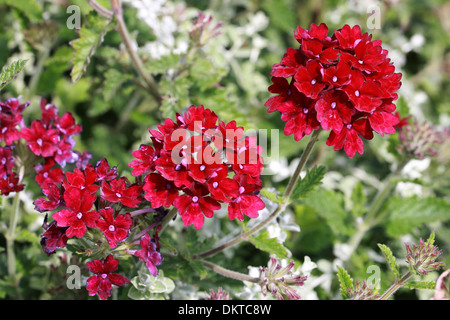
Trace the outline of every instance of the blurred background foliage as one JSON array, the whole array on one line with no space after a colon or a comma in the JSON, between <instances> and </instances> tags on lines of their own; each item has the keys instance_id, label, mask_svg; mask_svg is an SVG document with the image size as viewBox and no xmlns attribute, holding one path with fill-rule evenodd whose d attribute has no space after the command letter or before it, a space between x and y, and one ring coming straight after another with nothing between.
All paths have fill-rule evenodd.
<instances>
[{"instance_id":1,"label":"blurred background foliage","mask_svg":"<svg viewBox=\"0 0 450 320\"><path fill-rule=\"evenodd\" d=\"M82 27L94 29L102 20L85 0L34 0L20 1L0 0L0 67L19 59L28 59L23 72L1 92L1 100L20 96L22 101L31 100L31 104L24 114L27 124L40 115L39 103L41 97L58 106L61 112L71 112L83 127L82 135L78 136L76 150L92 152L92 163L106 156L111 165L119 165L119 169L128 174L131 154L140 144L150 142L148 130L192 104L213 109L223 121L235 120L247 129L266 129L269 136L276 135L271 130L285 127L278 114L267 114L264 105L269 96L271 66L280 61L287 47L298 47L292 33L298 25L308 29L310 24L325 22L330 30L356 24L382 41L397 69L403 76L397 107L402 116L410 115L420 122L425 120L441 131L450 126L450 2L443 0L218 0L207 1L123 0L124 19L146 71L154 76L163 99L160 106L144 87L134 69L113 21L78 79L73 80L74 41L79 38L79 32L67 26L72 13L66 9L72 4L80 9ZM449 132L445 141L435 147L438 155L411 161L398 151L399 136L377 137L365 146L365 154L352 159L327 147L323 135L309 165L322 164L328 168L322 186L304 201L296 203L285 215L293 217L300 228L282 228L284 243L300 266L307 255L315 266L309 283L301 294L304 299L338 299L335 262L343 263L355 279L366 279L371 275L366 269L373 264L381 266L381 287L386 288L393 280L377 247L377 243L387 243L398 258L404 255L403 241L412 242L428 237L430 230L436 230L436 243L443 251L443 259L449 266L450 234ZM78 257L64 254L47 258L38 245L43 216L33 210L32 202L40 191L30 183L22 197L24 205L17 248L18 269L21 274L22 298L82 298L88 296L81 290L66 290L64 266ZM400 179L381 208L387 211L385 220L366 232L354 254L348 257L345 245L355 231L355 226L386 178L403 161L409 161ZM292 136L286 137L280 131L277 157L269 157L278 146L269 144L267 148L265 187L282 191L306 142L294 143ZM202 297L198 293L221 285L232 292L232 298L249 297L250 293L242 289L242 284L210 274L200 282L201 275L180 275L181 271L168 263L165 274L176 280L176 289L171 297ZM250 244L243 244L213 258L236 270L247 273L249 266L266 265L269 254L257 250ZM220 33L200 44L189 36L199 12L213 17L210 28L221 22ZM196 237L213 240L229 237L237 223L225 222L212 222ZM397 298L414 299L428 297L431 291L407 291L399 291ZM0 237L0 274L6 274L3 241ZM5 297L11 290L4 278L0 284L0 297ZM371 29L368 23L378 16L379 28ZM110 8L109 1L99 1L106 8ZM129 297L126 292L117 297ZM6 212L1 219L7 221Z\"/></svg>"}]
</instances>

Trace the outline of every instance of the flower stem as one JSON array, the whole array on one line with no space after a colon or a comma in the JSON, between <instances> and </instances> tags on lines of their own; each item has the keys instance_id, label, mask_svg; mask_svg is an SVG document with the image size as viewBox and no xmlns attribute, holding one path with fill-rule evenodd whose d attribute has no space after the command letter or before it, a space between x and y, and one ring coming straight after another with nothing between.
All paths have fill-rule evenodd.
<instances>
[{"instance_id":1,"label":"flower stem","mask_svg":"<svg viewBox=\"0 0 450 320\"><path fill-rule=\"evenodd\" d=\"M14 243L17 224L19 212L20 202L20 196L19 192L16 192L13 202L10 219L8 233L6 238L7 242L7 258L8 274L10 278L14 281L15 285L17 285L16 280L17 282L16 275L16 261L14 249Z\"/></svg>"},{"instance_id":2,"label":"flower stem","mask_svg":"<svg viewBox=\"0 0 450 320\"><path fill-rule=\"evenodd\" d=\"M161 223L161 228L159 232L159 234L161 234L171 220L176 216L178 212L177 208L173 207L169 213L165 216Z\"/></svg>"},{"instance_id":3,"label":"flower stem","mask_svg":"<svg viewBox=\"0 0 450 320\"><path fill-rule=\"evenodd\" d=\"M251 229L247 231L242 233L238 236L231 240L217 247L203 253L194 255L193 258L204 258L210 256L219 252L227 248L235 245L246 239L250 236L264 227L281 213L282 213L289 204L290 197L295 186L300 177L300 174L304 167L313 149L313 147L317 140L321 130L314 131L306 147L302 154L298 165L294 173L289 182L283 195L284 200L283 203L278 206L276 210L265 219Z\"/></svg>"},{"instance_id":4,"label":"flower stem","mask_svg":"<svg viewBox=\"0 0 450 320\"><path fill-rule=\"evenodd\" d=\"M122 15L122 8L120 0L111 0L111 5L113 9L117 22L117 30L120 35L133 64L134 68L139 75L144 81L149 92L157 102L159 106L160 103L161 105L162 97L160 94L156 83L153 77L149 73L145 71L142 61L139 57L134 49L131 38Z\"/></svg>"},{"instance_id":5,"label":"flower stem","mask_svg":"<svg viewBox=\"0 0 450 320\"><path fill-rule=\"evenodd\" d=\"M356 232L352 235L348 242L349 248L349 253L346 258L349 259L354 251L356 250L363 238L366 233L380 222L381 215L377 215L380 209L384 203L386 199L397 182L397 178L406 163L401 163L397 168L386 180L383 187L379 190L372 203L369 210L365 216L364 215L363 221L359 224L357 226Z\"/></svg>"},{"instance_id":6,"label":"flower stem","mask_svg":"<svg viewBox=\"0 0 450 320\"><path fill-rule=\"evenodd\" d=\"M391 287L386 290L386 292L377 300L386 300L400 288L405 284L405 282L409 280L409 279L412 275L412 273L410 271L403 275L401 279L397 280Z\"/></svg>"},{"instance_id":7,"label":"flower stem","mask_svg":"<svg viewBox=\"0 0 450 320\"><path fill-rule=\"evenodd\" d=\"M244 281L248 281L254 283L259 283L261 279L253 277L252 277L248 275L234 271L224 268L211 262L205 260L201 260L201 263L215 272L223 276L237 280Z\"/></svg>"}]
</instances>

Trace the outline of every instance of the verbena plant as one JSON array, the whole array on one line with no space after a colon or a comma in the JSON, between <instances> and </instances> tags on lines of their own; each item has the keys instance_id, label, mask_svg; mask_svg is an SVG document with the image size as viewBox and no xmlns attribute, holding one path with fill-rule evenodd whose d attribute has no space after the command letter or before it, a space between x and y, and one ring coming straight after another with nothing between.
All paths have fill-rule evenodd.
<instances>
[{"instance_id":1,"label":"verbena plant","mask_svg":"<svg viewBox=\"0 0 450 320\"><path fill-rule=\"evenodd\" d=\"M58 44L58 26L49 20L41 20L42 8L33 0L28 8L8 3L22 19L36 22L25 32L27 44L40 54L24 97L17 94L1 101L0 178L4 243L0 296L9 298L36 297L108 298L155 299L298 299L307 298L368 300L391 298L401 287L436 290L435 299L449 298L444 284L445 273L435 282L444 264L434 238L448 222L450 204L436 193L425 197L397 195L394 190L399 183L427 184L404 173L416 161L441 156L450 131L414 119L398 92L406 78L396 69L384 44L358 25L343 24L330 31L325 22L293 27L292 42L259 77L266 87L264 99L255 94L243 101L233 80L246 89L242 68L252 68L235 60L229 62L237 76L227 78L226 63L214 60L217 42L228 27L202 12L196 12L185 30L177 30L185 40L185 49L159 47L160 54L147 55L128 27L147 30L133 20L146 5L113 0L83 4L88 12L69 47ZM375 156L367 147L386 148L393 165L385 165L386 178L371 189L369 177L356 161ZM364 175L344 191L330 187L334 159ZM267 152L278 153L281 139L299 156L291 171L279 180L271 172L280 162ZM407 244L400 260L383 240L414 233L415 229L432 235L416 244ZM14 83L31 61L18 58L2 68L0 90ZM56 106L57 102L75 103L93 100L83 118ZM102 76L101 94L79 98L78 91L86 93L97 72ZM248 129L269 129L283 130L284 138L271 131L269 145L261 146L265 136L248 134ZM254 104L261 115L275 123L265 126L269 120L252 123L252 116L240 104ZM57 92L59 101L47 101L47 88L40 87L41 81ZM51 77L68 71L64 65L70 62L70 84L64 77L53 83ZM30 203L39 227L27 229L32 220L25 213ZM107 131L100 119L111 115L114 129ZM154 30L155 44L164 45L164 36ZM367 277L367 267L378 267L376 275ZM85 127L93 138L83 144ZM184 9L173 4L173 17ZM328 161L320 154L338 152ZM314 254L315 262L301 250ZM33 102L39 92L43 98ZM26 262L27 256L38 255ZM259 60L250 54L250 61Z\"/></svg>"}]
</instances>

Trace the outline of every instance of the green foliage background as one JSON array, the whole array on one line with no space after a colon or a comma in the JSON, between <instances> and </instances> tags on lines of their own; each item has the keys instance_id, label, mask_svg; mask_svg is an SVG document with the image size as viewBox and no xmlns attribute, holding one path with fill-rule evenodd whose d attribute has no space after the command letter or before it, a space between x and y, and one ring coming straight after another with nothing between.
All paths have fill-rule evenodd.
<instances>
[{"instance_id":1,"label":"green foliage background","mask_svg":"<svg viewBox=\"0 0 450 320\"><path fill-rule=\"evenodd\" d=\"M126 164L132 160L131 152L141 144L149 142L148 130L192 104L213 109L223 121L235 120L247 129L275 129L285 127L278 114L267 114L264 105L269 96L271 66L280 61L287 47L298 47L292 33L298 25L308 29L311 23L325 22L331 30L347 25L358 24L376 39L380 39L403 76L397 107L402 116L410 114L420 121L427 120L439 128L450 127L450 4L444 0L328 0L303 0L151 1L158 23L165 15L175 25L161 24L158 30L151 28L130 1L124 2L124 18L147 72L153 75L164 98L160 107L142 86L112 21L107 21L94 12L86 1L0 0L0 66L6 66L20 59L27 60L22 71L1 92L1 100L21 96L21 101L32 100L24 115L27 123L39 116L41 97L58 106L61 112L72 112L84 130L77 140L76 150L92 152L92 163L104 157L125 174L131 172ZM377 137L365 146L365 154L349 160L342 151L336 152L325 145L325 136L321 137L309 165L324 165L327 171L321 185L296 202L286 214L293 217L301 231L285 228L286 238L283 245L300 266L307 255L316 265L310 281L317 284L299 293L306 298L334 299L339 297L339 284L333 264L340 260L354 280L369 278L368 267L375 264L381 267L381 289L386 288L394 279L377 246L379 242L389 246L396 257L404 256L403 242L413 242L435 230L437 244L443 251L443 261L450 265L450 185L449 181L450 143L447 139L438 148L438 155L429 159L429 165L413 177L401 176L381 208L383 219L373 228L366 232L354 254L346 260L344 245L355 232L355 228L385 179L404 158L396 149L398 134L388 137ZM186 253L167 258L161 268L166 276L174 280L175 289L169 290L171 282L158 283L170 294L150 293L137 283L133 292L126 290L115 291L115 298L200 298L204 292L223 286L235 298L245 298L243 284L214 274L189 258L190 254L211 248L214 241L239 233L240 227L236 222L211 222L200 232L175 226L165 245ZM88 294L83 290L68 290L65 285L67 264L81 264L76 255L55 255L49 258L40 249L39 238L43 216L33 210L32 202L39 193L37 186L30 183L24 196L16 249L18 270L21 276L19 297L31 299L86 299ZM264 240L267 234L262 234L249 242L214 257L214 261L248 274L248 266L266 265L270 252L280 248ZM284 173L299 156L306 142L294 143L292 136L286 137L279 132L279 159L265 159L275 173L264 177L264 187L282 192L289 178ZM188 34L199 11L213 16L212 26L222 21L221 34L209 39L202 47L195 47ZM17 291L7 279L4 237L0 235L0 297L17 297ZM69 4L80 7L82 29L78 32L67 27ZM367 28L369 6L380 10L380 28L371 30ZM433 291L399 291L397 299L419 299L429 297ZM1 220L7 223L9 198L2 199ZM151 52L158 45L166 52L159 56ZM277 201L268 192L267 203ZM109 9L109 1L97 1ZM157 36L165 29L168 38ZM146 275L134 280L145 283ZM131 261L120 266L126 271ZM157 9L160 2L167 11ZM430 275L431 281L437 278L436 273ZM164 43L169 37L174 45Z\"/></svg>"}]
</instances>

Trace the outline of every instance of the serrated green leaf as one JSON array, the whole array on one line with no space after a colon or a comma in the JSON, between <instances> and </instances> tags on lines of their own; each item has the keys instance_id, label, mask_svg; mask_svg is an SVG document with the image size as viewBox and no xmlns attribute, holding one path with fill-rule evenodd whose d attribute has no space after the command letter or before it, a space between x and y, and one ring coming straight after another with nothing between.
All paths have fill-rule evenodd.
<instances>
[{"instance_id":1,"label":"serrated green leaf","mask_svg":"<svg viewBox=\"0 0 450 320\"><path fill-rule=\"evenodd\" d=\"M262 196L273 202L278 204L282 204L283 203L283 199L279 196L274 193L269 191L266 189L262 189L260 192L261 196Z\"/></svg>"},{"instance_id":2,"label":"serrated green leaf","mask_svg":"<svg viewBox=\"0 0 450 320\"><path fill-rule=\"evenodd\" d=\"M434 245L435 235L434 231L432 231L432 232L424 245L425 245L425 247L431 246L430 247Z\"/></svg>"},{"instance_id":3,"label":"serrated green leaf","mask_svg":"<svg viewBox=\"0 0 450 320\"><path fill-rule=\"evenodd\" d=\"M85 72L91 58L94 54L96 49L103 41L105 34L112 29L113 25L110 20L103 17L92 11L88 16L88 21L86 25L85 23L79 31L79 38L70 43L74 50L74 57L72 61L73 67L71 73L72 82L75 83L80 79Z\"/></svg>"},{"instance_id":4,"label":"serrated green leaf","mask_svg":"<svg viewBox=\"0 0 450 320\"><path fill-rule=\"evenodd\" d=\"M299 180L295 186L293 190L292 194L290 198L293 200L299 200L305 198L307 194L313 190L314 188L322 183L322 180L326 172L326 168L323 166L315 166L312 170L308 170L304 178Z\"/></svg>"},{"instance_id":5,"label":"serrated green leaf","mask_svg":"<svg viewBox=\"0 0 450 320\"><path fill-rule=\"evenodd\" d=\"M434 281L422 281L418 280L418 281L415 280L411 280L404 283L404 287L411 289L431 289L431 290L435 289L436 285L436 282Z\"/></svg>"},{"instance_id":6,"label":"serrated green leaf","mask_svg":"<svg viewBox=\"0 0 450 320\"><path fill-rule=\"evenodd\" d=\"M443 199L438 199L433 197L421 198L415 196L406 198L393 197L391 198L387 207L388 213L385 223L387 234L395 238L410 232L415 228L427 223L450 220L450 204Z\"/></svg>"},{"instance_id":7,"label":"serrated green leaf","mask_svg":"<svg viewBox=\"0 0 450 320\"><path fill-rule=\"evenodd\" d=\"M316 214L325 220L333 232L337 235L352 235L354 229L350 214L345 211L344 204L344 198L343 194L335 191L316 188L304 200L304 204L315 210Z\"/></svg>"},{"instance_id":8,"label":"serrated green leaf","mask_svg":"<svg viewBox=\"0 0 450 320\"><path fill-rule=\"evenodd\" d=\"M391 268L395 275L396 279L399 279L400 277L399 265L398 264L395 257L394 257L390 248L385 245L381 244L378 244L378 246L382 252L384 256Z\"/></svg>"},{"instance_id":9,"label":"serrated green leaf","mask_svg":"<svg viewBox=\"0 0 450 320\"><path fill-rule=\"evenodd\" d=\"M249 240L257 249L273 254L277 255L280 259L284 259L288 257L289 253L287 249L279 242L277 238L269 238L269 233L270 232L266 231L261 233L257 236L250 236Z\"/></svg>"},{"instance_id":10,"label":"serrated green leaf","mask_svg":"<svg viewBox=\"0 0 450 320\"><path fill-rule=\"evenodd\" d=\"M350 298L349 291L350 293L353 289L353 280L345 269L338 266L337 267L338 271L337 275L340 285L340 292L343 299L346 300Z\"/></svg>"},{"instance_id":11,"label":"serrated green leaf","mask_svg":"<svg viewBox=\"0 0 450 320\"><path fill-rule=\"evenodd\" d=\"M28 60L20 59L16 61L15 61L8 66L4 66L1 71L0 76L0 90L1 90L13 80L17 75L19 73L22 71L25 65Z\"/></svg>"}]
</instances>

